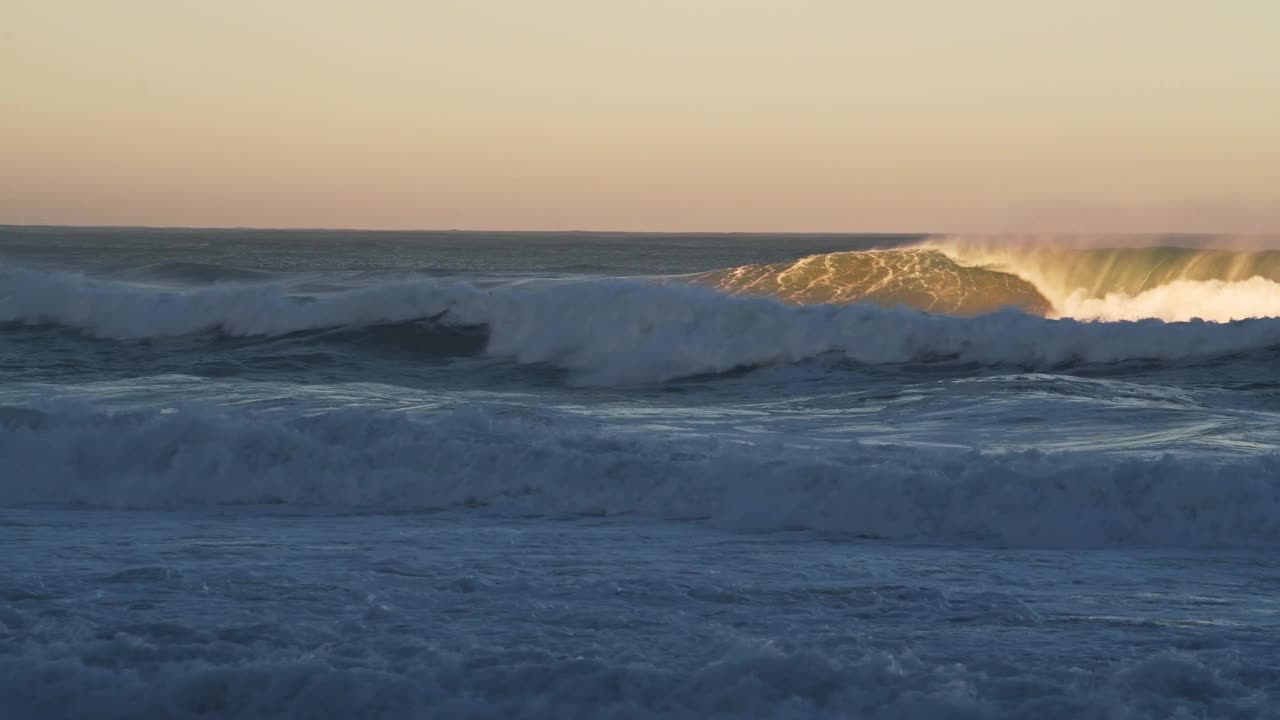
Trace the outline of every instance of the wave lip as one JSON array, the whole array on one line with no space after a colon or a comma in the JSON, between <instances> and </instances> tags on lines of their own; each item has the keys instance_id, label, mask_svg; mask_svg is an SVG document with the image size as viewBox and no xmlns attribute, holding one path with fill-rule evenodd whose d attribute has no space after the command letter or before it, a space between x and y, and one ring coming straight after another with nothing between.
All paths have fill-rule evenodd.
<instances>
[{"instance_id":1,"label":"wave lip","mask_svg":"<svg viewBox=\"0 0 1280 720\"><path fill-rule=\"evenodd\" d=\"M669 519L702 519L717 526L749 530L806 529L898 541L968 542L1037 547L1138 545L1247 546L1280 544L1280 455L1242 457L1141 458L1091 452L997 453L841 443L821 447L619 432L581 415L519 406L473 404L423 416L354 408L313 416L191 406L168 412L109 414L80 406L50 405L39 422L10 418L0 423L0 505L77 504L99 507L156 508L265 503L402 509L486 507L512 513L633 515Z\"/></svg>"}]
</instances>

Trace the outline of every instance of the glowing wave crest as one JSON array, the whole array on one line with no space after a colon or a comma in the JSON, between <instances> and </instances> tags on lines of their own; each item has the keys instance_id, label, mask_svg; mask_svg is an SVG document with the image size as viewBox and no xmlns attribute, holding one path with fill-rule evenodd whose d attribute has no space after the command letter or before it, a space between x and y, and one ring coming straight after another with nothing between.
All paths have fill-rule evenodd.
<instances>
[{"instance_id":1,"label":"glowing wave crest","mask_svg":"<svg viewBox=\"0 0 1280 720\"><path fill-rule=\"evenodd\" d=\"M1008 307L1050 317L1110 321L1154 318L1171 322L1200 318L1219 322L1280 315L1280 250L1239 250L1161 246L1101 247L1108 239L1029 239L935 238L912 247L816 255L789 262L743 266L701 274L694 281L734 294L768 295L795 304L849 303L868 302L886 306L904 305L929 312L956 315L977 315Z\"/></svg>"},{"instance_id":2,"label":"glowing wave crest","mask_svg":"<svg viewBox=\"0 0 1280 720\"><path fill-rule=\"evenodd\" d=\"M1237 249L1210 247L1174 247L1162 245L1107 247L1108 242L1150 243L1151 239L1081 238L992 239L953 237L928 241L923 247L939 251L958 264L1014 274L1032 284L1051 304L1050 316L1109 321L1154 318L1173 322L1197 318L1219 322L1280 315L1280 251L1265 249Z\"/></svg>"}]
</instances>

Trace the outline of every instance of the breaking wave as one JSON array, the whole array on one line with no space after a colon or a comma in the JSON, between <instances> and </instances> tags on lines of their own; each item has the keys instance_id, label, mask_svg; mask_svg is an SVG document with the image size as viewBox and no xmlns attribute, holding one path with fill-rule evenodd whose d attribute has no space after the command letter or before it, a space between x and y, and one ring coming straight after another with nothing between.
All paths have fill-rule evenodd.
<instances>
[{"instance_id":1,"label":"breaking wave","mask_svg":"<svg viewBox=\"0 0 1280 720\"><path fill-rule=\"evenodd\" d=\"M1051 317L1096 320L1131 320L1153 318L1176 322L1196 318L1219 321L1280 316L1280 251L1171 247L1089 247L1070 239L1011 240L955 237L931 239L915 247L815 255L791 262L743 266L702 274L694 281L736 294L768 295L796 304L870 302L886 306L904 305L932 312L974 316L1008 306Z\"/></svg>"},{"instance_id":2,"label":"breaking wave","mask_svg":"<svg viewBox=\"0 0 1280 720\"><path fill-rule=\"evenodd\" d=\"M1228 323L1139 321L1084 322L1007 312L964 318L866 304L795 306L764 298L732 297L703 287L632 280L600 280L482 288L465 283L423 279L310 296L292 295L286 285L224 285L186 291L168 291L87 279L78 275L0 272L0 323L59 325L102 338L145 340L205 333L274 337L307 331L412 322L449 327L485 327L488 353L524 363L546 363L569 371L578 383L607 385L660 382L676 378L801 361L832 353L862 364L951 361L1036 368L1133 360L1177 360L1260 350L1280 345L1280 319L1259 319Z\"/></svg>"},{"instance_id":3,"label":"breaking wave","mask_svg":"<svg viewBox=\"0 0 1280 720\"><path fill-rule=\"evenodd\" d=\"M1106 320L1153 318L1176 321L1197 318L1217 321L1280 316L1280 251L1159 246L1135 247L1080 247L1081 240L1000 241L963 238L935 239L926 244L958 263L1012 273L1032 284L1051 303L1053 316Z\"/></svg>"},{"instance_id":4,"label":"breaking wave","mask_svg":"<svg viewBox=\"0 0 1280 720\"><path fill-rule=\"evenodd\" d=\"M1011 306L1042 315L1050 310L1049 303L1032 284L1014 274L958 264L944 253L931 249L912 248L820 254L789 262L751 265L710 272L698 277L696 281L735 294L767 295L798 304L871 302L885 306L904 305L931 312L964 315L978 315Z\"/></svg>"},{"instance_id":5,"label":"breaking wave","mask_svg":"<svg viewBox=\"0 0 1280 720\"><path fill-rule=\"evenodd\" d=\"M625 515L705 521L728 528L755 530L805 529L903 541L953 541L1058 547L1158 544L1195 546L1273 544L1280 540L1280 456L1133 458L1094 452L1000 453L839 442L816 448L800 443L626 432L581 415L546 409L483 403L423 415L355 408L319 414L199 406L116 414L77 405L52 405L0 415L0 505L75 504L101 507L154 508L242 504L279 504L407 509L486 507L495 513Z\"/></svg>"}]
</instances>

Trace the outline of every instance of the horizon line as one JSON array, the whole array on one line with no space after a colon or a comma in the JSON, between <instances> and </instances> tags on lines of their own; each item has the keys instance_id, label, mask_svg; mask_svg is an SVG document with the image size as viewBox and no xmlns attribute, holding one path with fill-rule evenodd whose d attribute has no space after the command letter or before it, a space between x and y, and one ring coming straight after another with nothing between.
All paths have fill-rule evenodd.
<instances>
[{"instance_id":1,"label":"horizon line","mask_svg":"<svg viewBox=\"0 0 1280 720\"><path fill-rule=\"evenodd\" d=\"M941 237L959 235L1002 236L1018 235L1065 236L1096 235L1135 237L1183 236L1188 237L1223 236L1240 237L1275 237L1276 232L1189 231L1185 230L1131 231L1103 230L1008 230L990 231L969 230L935 231L820 230L816 231L781 230L636 230L449 228L379 228L357 227L281 226L197 225L95 224L15 223L0 222L0 228L175 231L183 230L241 232L348 232L371 233L439 233L476 234L487 233L520 234L644 235L732 235L753 236L770 235L811 236Z\"/></svg>"}]
</instances>

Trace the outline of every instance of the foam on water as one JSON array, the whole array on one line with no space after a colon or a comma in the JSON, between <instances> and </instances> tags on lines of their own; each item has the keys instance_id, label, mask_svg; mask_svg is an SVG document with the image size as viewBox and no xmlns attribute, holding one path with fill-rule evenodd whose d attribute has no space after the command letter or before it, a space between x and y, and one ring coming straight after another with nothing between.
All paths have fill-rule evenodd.
<instances>
[{"instance_id":1,"label":"foam on water","mask_svg":"<svg viewBox=\"0 0 1280 720\"><path fill-rule=\"evenodd\" d=\"M125 339L161 338L211 331L239 336L280 335L312 329L420 319L438 315L459 302L481 295L479 290L466 284L426 281L399 281L320 296L292 296L284 283L218 285L192 290L166 290L93 279L73 273L20 271L0 271L0 322L47 323L72 327L98 337Z\"/></svg>"},{"instance_id":2,"label":"foam on water","mask_svg":"<svg viewBox=\"0 0 1280 720\"><path fill-rule=\"evenodd\" d=\"M818 445L802 438L693 437L659 432L627 433L585 416L519 406L475 404L424 416L356 408L313 415L298 411L262 412L199 406L121 414L58 404L37 415L28 410L0 416L0 505L73 504L121 508L184 507L231 504L286 504L371 507L392 510L484 506L501 512L604 515L635 514L659 518L705 519L718 526L757 530L801 528L896 540L1068 547L1126 544L1253 545L1280 542L1280 456L1269 454L1246 457L1127 457L1095 452L980 452L829 441Z\"/></svg>"},{"instance_id":3,"label":"foam on water","mask_svg":"<svg viewBox=\"0 0 1280 720\"><path fill-rule=\"evenodd\" d=\"M426 514L347 512L277 508L172 512L0 510L0 540L28 551L0 556L0 692L5 720L246 717L679 718L1088 718L1267 717L1279 678L1270 666L1276 647L1267 583L1278 579L1262 552L1246 550L1103 550L1090 553L832 542L804 533L732 534L686 524L603 518L556 522L465 511ZM1239 565L1259 570L1247 579L1231 569Z\"/></svg>"},{"instance_id":4,"label":"foam on water","mask_svg":"<svg viewBox=\"0 0 1280 720\"><path fill-rule=\"evenodd\" d=\"M1275 716L1280 473L1274 356L1280 344L1275 256L1254 250L1081 245L980 253L981 239L859 238L618 237L161 231L0 229L0 648L0 716L7 718L282 717L1266 718Z\"/></svg>"},{"instance_id":5,"label":"foam on water","mask_svg":"<svg viewBox=\"0 0 1280 720\"><path fill-rule=\"evenodd\" d=\"M336 667L301 648L284 647L252 657L245 641L234 639L234 631L204 632L158 642L147 637L148 628L135 626L111 639L69 641L65 638L16 659L0 658L0 696L8 698L11 719L171 717L372 717L407 720L427 716L470 718L736 718L761 716L783 719L866 717L890 720L949 717L988 719L1033 717L1058 720L1092 717L1147 719L1174 717L1267 717L1265 694L1248 662L1231 658L1215 664L1186 653L1168 652L1090 672L1077 669L1067 677L1015 677L1004 664L928 663L909 651L867 651L851 657L834 657L822 651L778 648L769 643L742 643L689 667L674 668L650 661L613 662L595 657L563 657L536 649L517 651L479 647L466 652L440 651L409 640L386 640L388 657L380 657L367 638L349 638L355 649Z\"/></svg>"}]
</instances>

